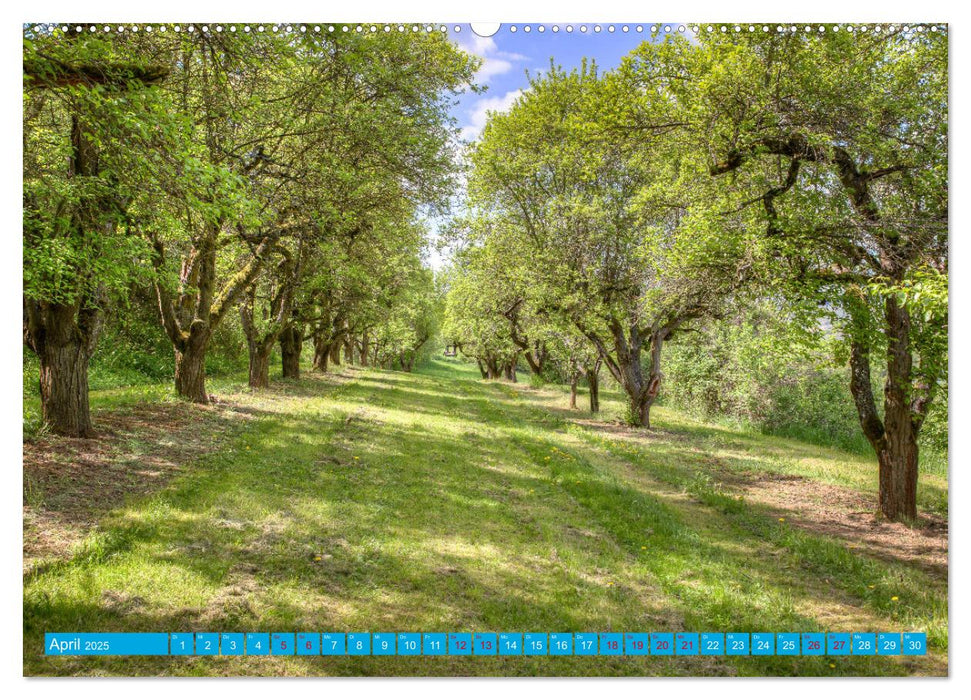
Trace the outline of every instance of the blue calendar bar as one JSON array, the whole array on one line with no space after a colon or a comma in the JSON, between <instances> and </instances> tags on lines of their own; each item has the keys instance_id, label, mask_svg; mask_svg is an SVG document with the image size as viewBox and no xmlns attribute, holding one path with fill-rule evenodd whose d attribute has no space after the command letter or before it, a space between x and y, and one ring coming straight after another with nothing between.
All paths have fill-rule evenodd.
<instances>
[{"instance_id":1,"label":"blue calendar bar","mask_svg":"<svg viewBox=\"0 0 971 700\"><path fill-rule=\"evenodd\" d=\"M443 633L425 633L423 636L423 655L446 655L447 635Z\"/></svg>"},{"instance_id":2,"label":"blue calendar bar","mask_svg":"<svg viewBox=\"0 0 971 700\"><path fill-rule=\"evenodd\" d=\"M220 635L217 633L195 633L195 651L196 655L218 655L220 646Z\"/></svg>"},{"instance_id":3,"label":"blue calendar bar","mask_svg":"<svg viewBox=\"0 0 971 700\"><path fill-rule=\"evenodd\" d=\"M170 633L170 654L175 655L192 655L195 653L194 640L194 635L191 633Z\"/></svg>"},{"instance_id":4,"label":"blue calendar bar","mask_svg":"<svg viewBox=\"0 0 971 700\"><path fill-rule=\"evenodd\" d=\"M246 648L244 653L248 656L264 656L270 654L270 635L267 633L247 633L245 637Z\"/></svg>"},{"instance_id":5,"label":"blue calendar bar","mask_svg":"<svg viewBox=\"0 0 971 700\"><path fill-rule=\"evenodd\" d=\"M523 654L523 635L520 633L499 633L499 655L513 655L518 656Z\"/></svg>"},{"instance_id":6,"label":"blue calendar bar","mask_svg":"<svg viewBox=\"0 0 971 700\"><path fill-rule=\"evenodd\" d=\"M651 644L650 653L656 656L669 655L673 655L674 651L674 634L670 633L650 633L650 640Z\"/></svg>"},{"instance_id":7,"label":"blue calendar bar","mask_svg":"<svg viewBox=\"0 0 971 700\"><path fill-rule=\"evenodd\" d=\"M273 655L294 655L296 646L296 635L293 633L273 633L271 636L271 651Z\"/></svg>"},{"instance_id":8,"label":"blue calendar bar","mask_svg":"<svg viewBox=\"0 0 971 700\"><path fill-rule=\"evenodd\" d=\"M371 637L370 633L349 633L347 636L347 655L371 655Z\"/></svg>"},{"instance_id":9,"label":"blue calendar bar","mask_svg":"<svg viewBox=\"0 0 971 700\"><path fill-rule=\"evenodd\" d=\"M190 656L262 656L275 655L330 656L638 656L695 656L760 656L927 655L928 645L926 633L819 632L753 633L730 632L578 633L511 632L491 633L308 633L263 633L175 632L171 633L45 633L45 656L157 655Z\"/></svg>"},{"instance_id":10,"label":"blue calendar bar","mask_svg":"<svg viewBox=\"0 0 971 700\"><path fill-rule=\"evenodd\" d=\"M545 633L526 633L524 636L524 653L527 655L548 655L548 635Z\"/></svg>"},{"instance_id":11,"label":"blue calendar bar","mask_svg":"<svg viewBox=\"0 0 971 700\"><path fill-rule=\"evenodd\" d=\"M598 655L599 651L599 635L595 633L577 633L574 637L574 654L583 656Z\"/></svg>"}]
</instances>

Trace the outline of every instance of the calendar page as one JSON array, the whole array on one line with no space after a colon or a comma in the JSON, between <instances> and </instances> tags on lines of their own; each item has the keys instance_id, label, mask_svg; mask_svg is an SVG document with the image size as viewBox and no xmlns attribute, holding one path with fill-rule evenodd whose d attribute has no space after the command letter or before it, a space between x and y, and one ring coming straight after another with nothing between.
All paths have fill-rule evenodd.
<instances>
[{"instance_id":1,"label":"calendar page","mask_svg":"<svg viewBox=\"0 0 971 700\"><path fill-rule=\"evenodd\" d=\"M949 675L949 237L948 232L949 26L936 21L648 21L633 15L680 15L677 7L639 7L624 21L477 23L458 5L438 21L292 21L93 22L29 21L22 24L23 676L568 677L940 677Z\"/></svg>"}]
</instances>

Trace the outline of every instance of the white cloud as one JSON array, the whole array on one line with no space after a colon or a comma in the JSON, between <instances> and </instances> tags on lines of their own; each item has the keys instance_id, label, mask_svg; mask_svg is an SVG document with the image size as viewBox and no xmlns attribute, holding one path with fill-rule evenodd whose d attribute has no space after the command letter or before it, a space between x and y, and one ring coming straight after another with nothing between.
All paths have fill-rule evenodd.
<instances>
[{"instance_id":1,"label":"white cloud","mask_svg":"<svg viewBox=\"0 0 971 700\"><path fill-rule=\"evenodd\" d=\"M471 141L478 138L487 121L490 112L503 112L510 108L524 91L518 89L506 93L501 96L485 97L477 100L470 114L469 123L461 128L461 138Z\"/></svg>"},{"instance_id":2,"label":"white cloud","mask_svg":"<svg viewBox=\"0 0 971 700\"><path fill-rule=\"evenodd\" d=\"M495 41L492 37L482 37L473 33L461 35L459 43L465 50L476 55L483 56L489 53L493 53L497 51L497 45Z\"/></svg>"},{"instance_id":3,"label":"white cloud","mask_svg":"<svg viewBox=\"0 0 971 700\"><path fill-rule=\"evenodd\" d=\"M528 57L515 53L500 51L494 39L490 37L481 37L472 33L460 35L458 42L459 48L484 60L476 74L476 80L481 83L487 83L492 77L509 72L513 68L515 63L523 61Z\"/></svg>"}]
</instances>

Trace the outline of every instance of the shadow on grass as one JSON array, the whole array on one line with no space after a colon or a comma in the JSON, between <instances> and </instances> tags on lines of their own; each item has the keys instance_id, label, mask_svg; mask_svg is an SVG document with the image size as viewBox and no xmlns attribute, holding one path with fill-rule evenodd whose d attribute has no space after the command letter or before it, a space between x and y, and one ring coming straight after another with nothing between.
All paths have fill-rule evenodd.
<instances>
[{"instance_id":1,"label":"shadow on grass","mask_svg":"<svg viewBox=\"0 0 971 700\"><path fill-rule=\"evenodd\" d=\"M676 505L610 476L590 453L546 462L558 436L538 427L534 411L500 397L504 388L473 381L443 385L433 377L375 372L323 395L296 386L274 387L262 397L271 404L295 397L309 400L289 408L249 409L254 418L228 449L208 457L171 488L104 521L104 539L63 565L25 580L25 669L42 674L59 662L28 654L46 630L239 631L363 630L594 631L664 630L809 631L821 626L792 603L805 593L792 586L792 572L758 549L759 533L742 533L741 546L691 522ZM831 659L741 658L608 661L590 667L582 660L448 660L445 667L399 659L340 659L327 666L328 672L357 674L520 673L671 674L875 675L905 673L898 661L876 659ZM128 663L100 660L89 666L69 665L70 672L220 672L219 661L159 659ZM323 662L294 659L293 673L309 673ZM121 610L108 587L136 602Z\"/></svg>"}]
</instances>

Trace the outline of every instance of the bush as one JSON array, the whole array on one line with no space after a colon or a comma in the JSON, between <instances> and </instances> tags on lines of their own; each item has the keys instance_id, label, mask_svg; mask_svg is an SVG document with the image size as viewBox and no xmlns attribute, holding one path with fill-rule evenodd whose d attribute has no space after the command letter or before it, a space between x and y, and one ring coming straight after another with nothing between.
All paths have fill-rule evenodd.
<instances>
[{"instance_id":1,"label":"bush","mask_svg":"<svg viewBox=\"0 0 971 700\"><path fill-rule=\"evenodd\" d=\"M674 338L665 350L662 402L706 419L724 419L759 431L869 454L872 449L862 433L849 386L849 372L838 336L824 332L809 334L763 307L742 316L710 323L697 333ZM921 444L927 458L947 453L947 395L946 388L936 398L921 435ZM876 363L873 368L874 395L882 397L883 371Z\"/></svg>"}]
</instances>

